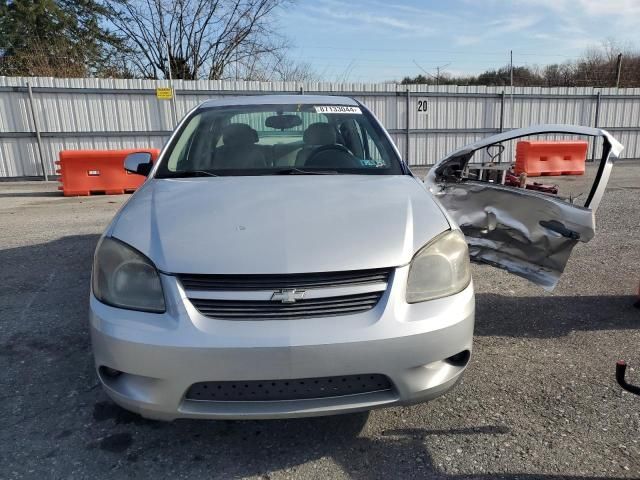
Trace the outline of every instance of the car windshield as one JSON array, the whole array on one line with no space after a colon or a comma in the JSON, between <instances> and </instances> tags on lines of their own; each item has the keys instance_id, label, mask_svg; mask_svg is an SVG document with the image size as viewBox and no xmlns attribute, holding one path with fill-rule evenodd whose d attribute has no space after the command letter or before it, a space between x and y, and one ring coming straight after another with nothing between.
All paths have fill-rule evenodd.
<instances>
[{"instance_id":1,"label":"car windshield","mask_svg":"<svg viewBox=\"0 0 640 480\"><path fill-rule=\"evenodd\" d=\"M158 178L180 177L294 174L403 174L400 162L392 146L379 125L369 113L356 106L336 105L295 104L291 105L260 105L202 108L191 115L174 138L156 174Z\"/></svg>"}]
</instances>

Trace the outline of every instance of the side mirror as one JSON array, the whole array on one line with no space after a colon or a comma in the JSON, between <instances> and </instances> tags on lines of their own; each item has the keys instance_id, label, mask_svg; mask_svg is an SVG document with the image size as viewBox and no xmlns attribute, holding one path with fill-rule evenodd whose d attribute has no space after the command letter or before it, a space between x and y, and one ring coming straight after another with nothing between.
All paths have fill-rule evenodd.
<instances>
[{"instance_id":1,"label":"side mirror","mask_svg":"<svg viewBox=\"0 0 640 480\"><path fill-rule=\"evenodd\" d=\"M125 158L124 165L125 170L129 172L146 176L149 174L153 166L151 153L147 152L137 152L128 154Z\"/></svg>"}]
</instances>

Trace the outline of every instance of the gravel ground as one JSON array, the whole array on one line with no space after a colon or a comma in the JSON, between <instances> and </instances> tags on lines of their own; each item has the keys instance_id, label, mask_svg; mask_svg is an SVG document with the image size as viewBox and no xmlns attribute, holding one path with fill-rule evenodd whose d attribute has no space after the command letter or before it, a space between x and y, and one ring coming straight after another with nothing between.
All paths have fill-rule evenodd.
<instances>
[{"instance_id":1,"label":"gravel ground","mask_svg":"<svg viewBox=\"0 0 640 480\"><path fill-rule=\"evenodd\" d=\"M98 236L127 196L59 197L54 183L0 183L0 397L0 478L272 478L528 478L640 478L640 398L622 391L614 382L614 362L625 357L638 367L629 374L640 384L640 311L632 307L640 276L640 163L619 163L598 214L598 235L591 243L577 247L558 288L552 295L518 278L487 266L474 266L478 309L474 356L463 382L447 395L428 404L355 415L282 421L202 421L150 422L115 407L98 387L92 364L87 325L88 290L91 258Z\"/></svg>"}]
</instances>

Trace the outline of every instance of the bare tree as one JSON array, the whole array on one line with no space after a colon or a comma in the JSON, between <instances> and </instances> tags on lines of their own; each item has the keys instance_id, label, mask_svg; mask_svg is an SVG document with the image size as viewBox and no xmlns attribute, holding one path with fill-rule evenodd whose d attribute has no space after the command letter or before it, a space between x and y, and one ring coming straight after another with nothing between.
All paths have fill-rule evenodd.
<instances>
[{"instance_id":1,"label":"bare tree","mask_svg":"<svg viewBox=\"0 0 640 480\"><path fill-rule=\"evenodd\" d=\"M543 85L550 87L562 86L563 87L569 87L576 86L575 78L575 70L574 65L570 62L566 62L561 64L553 64L545 66L541 71L540 74L544 81Z\"/></svg>"},{"instance_id":2,"label":"bare tree","mask_svg":"<svg viewBox=\"0 0 640 480\"><path fill-rule=\"evenodd\" d=\"M313 68L310 63L296 60L287 55L284 48L267 57L261 56L249 56L242 66L240 78L244 80L271 81L303 82L319 80L320 76Z\"/></svg>"},{"instance_id":3,"label":"bare tree","mask_svg":"<svg viewBox=\"0 0 640 480\"><path fill-rule=\"evenodd\" d=\"M274 65L273 70L275 77L273 80L284 81L295 81L299 82L314 81L318 80L318 74L312 67L310 63L304 62L297 62L287 57L281 57L278 62Z\"/></svg>"},{"instance_id":4,"label":"bare tree","mask_svg":"<svg viewBox=\"0 0 640 480\"><path fill-rule=\"evenodd\" d=\"M129 69L138 75L148 78L168 78L167 54L170 62L172 77L182 79L219 79L229 75L230 66L237 68L249 59L271 56L283 49L285 43L275 30L273 22L274 10L291 0L104 0L108 18L125 40L128 48L123 53L130 65Z\"/></svg>"}]
</instances>

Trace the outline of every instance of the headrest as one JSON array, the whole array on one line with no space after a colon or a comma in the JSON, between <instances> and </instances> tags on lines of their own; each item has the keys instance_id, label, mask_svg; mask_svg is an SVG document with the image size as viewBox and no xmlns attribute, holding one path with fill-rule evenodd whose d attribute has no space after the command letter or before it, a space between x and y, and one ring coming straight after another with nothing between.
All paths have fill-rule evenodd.
<instances>
[{"instance_id":1,"label":"headrest","mask_svg":"<svg viewBox=\"0 0 640 480\"><path fill-rule=\"evenodd\" d=\"M313 123L304 131L303 138L304 143L308 145L328 145L336 143L336 133L333 127L327 123Z\"/></svg>"},{"instance_id":2,"label":"headrest","mask_svg":"<svg viewBox=\"0 0 640 480\"><path fill-rule=\"evenodd\" d=\"M250 145L258 142L259 138L257 132L248 125L241 123L233 123L226 126L222 131L223 141L224 145L233 147Z\"/></svg>"}]
</instances>

